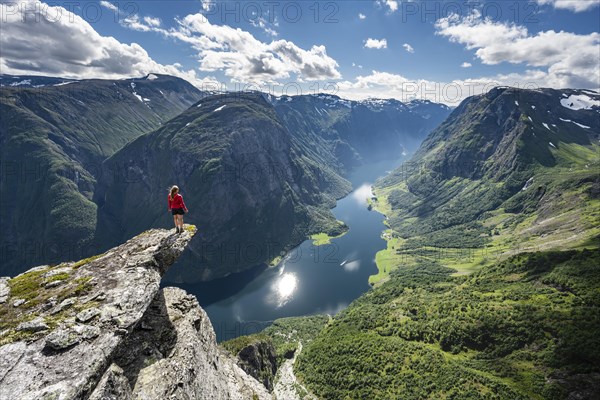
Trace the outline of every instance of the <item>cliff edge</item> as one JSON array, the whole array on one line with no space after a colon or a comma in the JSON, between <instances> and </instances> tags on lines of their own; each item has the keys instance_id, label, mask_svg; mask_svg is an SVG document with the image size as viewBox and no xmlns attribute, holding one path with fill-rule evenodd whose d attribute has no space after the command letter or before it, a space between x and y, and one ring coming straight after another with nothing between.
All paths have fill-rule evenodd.
<instances>
[{"instance_id":1,"label":"cliff edge","mask_svg":"<svg viewBox=\"0 0 600 400\"><path fill-rule=\"evenodd\" d=\"M194 399L272 399L265 387L238 367L235 359L217 345L212 325L194 297L177 288L160 289L160 278L181 254L196 232L196 227L187 225L183 233L177 234L172 230L152 229L101 255L84 260L34 268L13 278L0 278L0 399Z\"/></svg>"}]
</instances>

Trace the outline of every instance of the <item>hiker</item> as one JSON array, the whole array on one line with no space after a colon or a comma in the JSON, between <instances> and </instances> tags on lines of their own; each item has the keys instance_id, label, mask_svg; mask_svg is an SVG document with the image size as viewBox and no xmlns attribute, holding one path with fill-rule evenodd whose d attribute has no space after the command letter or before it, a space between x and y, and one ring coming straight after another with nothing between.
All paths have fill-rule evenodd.
<instances>
[{"instance_id":1,"label":"hiker","mask_svg":"<svg viewBox=\"0 0 600 400\"><path fill-rule=\"evenodd\" d=\"M168 199L168 208L172 213L176 229L176 233L183 233L183 215L188 212L182 197L179 193L179 188L175 185L170 188Z\"/></svg>"}]
</instances>

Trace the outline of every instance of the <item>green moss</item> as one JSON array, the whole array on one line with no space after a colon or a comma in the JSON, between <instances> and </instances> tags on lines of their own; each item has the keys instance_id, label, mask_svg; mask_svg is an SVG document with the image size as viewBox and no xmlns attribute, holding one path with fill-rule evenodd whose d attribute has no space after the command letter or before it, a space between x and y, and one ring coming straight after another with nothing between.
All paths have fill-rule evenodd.
<instances>
[{"instance_id":1,"label":"green moss","mask_svg":"<svg viewBox=\"0 0 600 400\"><path fill-rule=\"evenodd\" d=\"M44 283L48 283L56 281L64 281L69 279L70 275L69 273L65 272L64 273L60 273L52 276L48 278L44 281Z\"/></svg>"},{"instance_id":2,"label":"green moss","mask_svg":"<svg viewBox=\"0 0 600 400\"><path fill-rule=\"evenodd\" d=\"M8 281L10 288L11 299L23 299L27 301L31 301L37 297L43 280L43 274L49 271L49 269L38 271L33 271L27 272Z\"/></svg>"},{"instance_id":3,"label":"green moss","mask_svg":"<svg viewBox=\"0 0 600 400\"><path fill-rule=\"evenodd\" d=\"M0 306L0 331L9 330L6 334L0 338L0 343L5 344L20 340L33 340L39 335L28 332L17 332L16 327L21 323L31 321L40 314L40 305L44 304L52 297L56 298L57 304L67 298L80 296L88 292L92 287L89 283L92 277L82 277L71 279L71 275L67 273L61 273L44 280L43 275L51 270L65 267L64 263L56 266L37 271L30 271L8 281L11 289L11 296L8 301ZM71 316L84 309L97 306L98 302L90 302L85 304L76 304L72 308L51 316L46 316L45 320L51 329L55 327L66 318ZM65 280L64 284L58 287L47 289L42 284L57 280ZM18 298L27 301L19 307L13 307L12 303Z\"/></svg>"},{"instance_id":4,"label":"green moss","mask_svg":"<svg viewBox=\"0 0 600 400\"><path fill-rule=\"evenodd\" d=\"M78 261L71 265L72 268L77 269L84 265L85 265L99 258L105 254L105 253L97 255Z\"/></svg>"},{"instance_id":5,"label":"green moss","mask_svg":"<svg viewBox=\"0 0 600 400\"><path fill-rule=\"evenodd\" d=\"M184 224L184 229L189 232L195 233L197 231L197 227L195 225L187 224L185 226Z\"/></svg>"}]
</instances>

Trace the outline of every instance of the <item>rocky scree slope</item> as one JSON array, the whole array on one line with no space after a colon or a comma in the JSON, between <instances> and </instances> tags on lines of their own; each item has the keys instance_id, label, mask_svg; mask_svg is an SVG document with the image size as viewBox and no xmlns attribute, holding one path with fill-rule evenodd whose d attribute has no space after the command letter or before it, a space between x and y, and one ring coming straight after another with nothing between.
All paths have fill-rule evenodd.
<instances>
[{"instance_id":1,"label":"rocky scree slope","mask_svg":"<svg viewBox=\"0 0 600 400\"><path fill-rule=\"evenodd\" d=\"M196 233L195 226L186 225L184 233L157 229L149 230L99 256L84 260L34 268L16 277L0 279L0 399L103 399L107 398L130 399L271 399L265 387L238 367L235 360L217 345L212 325L194 297L177 288L160 289L161 277L180 255Z\"/></svg>"}]
</instances>

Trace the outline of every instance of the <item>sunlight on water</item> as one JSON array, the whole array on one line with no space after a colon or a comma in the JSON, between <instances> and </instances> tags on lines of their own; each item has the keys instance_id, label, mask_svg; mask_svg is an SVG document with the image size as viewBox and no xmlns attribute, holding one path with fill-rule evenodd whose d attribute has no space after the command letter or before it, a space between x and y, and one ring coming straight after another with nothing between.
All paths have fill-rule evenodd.
<instances>
[{"instance_id":1,"label":"sunlight on water","mask_svg":"<svg viewBox=\"0 0 600 400\"><path fill-rule=\"evenodd\" d=\"M351 194L354 200L355 200L361 205L366 204L368 198L372 197L371 183L364 183L359 187Z\"/></svg>"},{"instance_id":2,"label":"sunlight on water","mask_svg":"<svg viewBox=\"0 0 600 400\"><path fill-rule=\"evenodd\" d=\"M343 263L343 267L347 272L351 272L356 271L360 268L360 261L358 260L354 260L354 261Z\"/></svg>"},{"instance_id":3,"label":"sunlight on water","mask_svg":"<svg viewBox=\"0 0 600 400\"><path fill-rule=\"evenodd\" d=\"M296 275L293 273L283 273L275 283L274 287L276 294L277 302L277 306L281 307L287 303L292 297L297 288L298 282Z\"/></svg>"}]
</instances>

